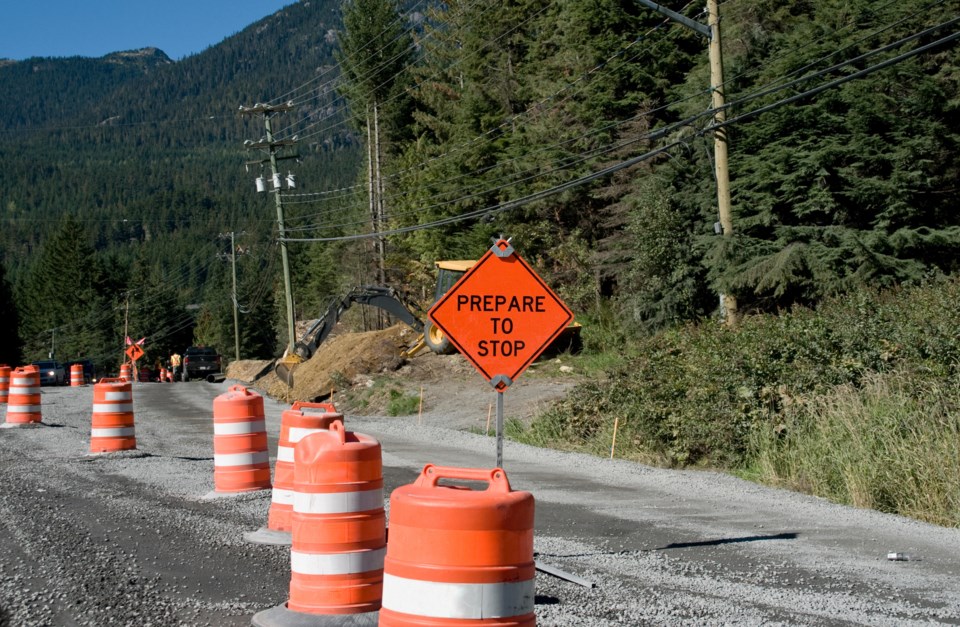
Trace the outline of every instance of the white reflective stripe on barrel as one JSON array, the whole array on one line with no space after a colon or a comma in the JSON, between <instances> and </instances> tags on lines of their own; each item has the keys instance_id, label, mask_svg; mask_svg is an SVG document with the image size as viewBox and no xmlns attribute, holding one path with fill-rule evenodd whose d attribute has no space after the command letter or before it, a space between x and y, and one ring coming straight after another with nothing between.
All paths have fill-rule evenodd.
<instances>
[{"instance_id":1,"label":"white reflective stripe on barrel","mask_svg":"<svg viewBox=\"0 0 960 627\"><path fill-rule=\"evenodd\" d=\"M291 427L288 430L288 437L287 439L290 443L295 444L305 437L314 433L327 431L328 429Z\"/></svg>"},{"instance_id":2,"label":"white reflective stripe on barrel","mask_svg":"<svg viewBox=\"0 0 960 627\"><path fill-rule=\"evenodd\" d=\"M307 493L294 491L293 512L309 514L335 514L367 511L382 508L384 504L382 487L373 490L335 493Z\"/></svg>"},{"instance_id":3,"label":"white reflective stripe on barrel","mask_svg":"<svg viewBox=\"0 0 960 627\"><path fill-rule=\"evenodd\" d=\"M265 420L242 422L220 423L214 422L214 435L240 435L254 433L265 432Z\"/></svg>"},{"instance_id":4,"label":"white reflective stripe on barrel","mask_svg":"<svg viewBox=\"0 0 960 627\"><path fill-rule=\"evenodd\" d=\"M294 463L294 447L278 446L277 453L277 461L282 462L290 463Z\"/></svg>"},{"instance_id":5,"label":"white reflective stripe on barrel","mask_svg":"<svg viewBox=\"0 0 960 627\"><path fill-rule=\"evenodd\" d=\"M535 584L533 579L519 582L474 584L430 582L403 578L384 573L382 608L416 616L457 619L480 619L519 616L534 612Z\"/></svg>"},{"instance_id":6,"label":"white reflective stripe on barrel","mask_svg":"<svg viewBox=\"0 0 960 627\"><path fill-rule=\"evenodd\" d=\"M292 505L294 501L294 491L274 487L272 491L272 502L276 504L285 505Z\"/></svg>"},{"instance_id":7,"label":"white reflective stripe on barrel","mask_svg":"<svg viewBox=\"0 0 960 627\"><path fill-rule=\"evenodd\" d=\"M133 413L133 403L93 403L93 413Z\"/></svg>"},{"instance_id":8,"label":"white reflective stripe on barrel","mask_svg":"<svg viewBox=\"0 0 960 627\"><path fill-rule=\"evenodd\" d=\"M41 412L41 405L24 405L8 404L7 410L8 414L23 413L34 413Z\"/></svg>"},{"instance_id":9,"label":"white reflective stripe on barrel","mask_svg":"<svg viewBox=\"0 0 960 627\"><path fill-rule=\"evenodd\" d=\"M38 386L19 385L15 383L9 387L9 394L19 394L23 395L34 394L41 394L41 388L42 387Z\"/></svg>"},{"instance_id":10,"label":"white reflective stripe on barrel","mask_svg":"<svg viewBox=\"0 0 960 627\"><path fill-rule=\"evenodd\" d=\"M91 428L91 437L97 438L98 437L118 437L135 436L135 427L119 427L117 428Z\"/></svg>"},{"instance_id":11,"label":"white reflective stripe on barrel","mask_svg":"<svg viewBox=\"0 0 960 627\"><path fill-rule=\"evenodd\" d=\"M132 391L108 391L104 393L103 398L104 401L119 401L132 400Z\"/></svg>"},{"instance_id":12,"label":"white reflective stripe on barrel","mask_svg":"<svg viewBox=\"0 0 960 627\"><path fill-rule=\"evenodd\" d=\"M32 377L28 376L13 376L11 386L22 386L26 387L40 384L39 383L39 376Z\"/></svg>"},{"instance_id":13,"label":"white reflective stripe on barrel","mask_svg":"<svg viewBox=\"0 0 960 627\"><path fill-rule=\"evenodd\" d=\"M383 569L386 548L357 551L354 552L321 554L305 553L291 550L291 571L303 575L339 575L361 573Z\"/></svg>"},{"instance_id":14,"label":"white reflective stripe on barrel","mask_svg":"<svg viewBox=\"0 0 960 627\"><path fill-rule=\"evenodd\" d=\"M214 462L215 466L244 466L258 464L269 464L268 452L264 451L262 452L239 453L227 454L214 454Z\"/></svg>"}]
</instances>

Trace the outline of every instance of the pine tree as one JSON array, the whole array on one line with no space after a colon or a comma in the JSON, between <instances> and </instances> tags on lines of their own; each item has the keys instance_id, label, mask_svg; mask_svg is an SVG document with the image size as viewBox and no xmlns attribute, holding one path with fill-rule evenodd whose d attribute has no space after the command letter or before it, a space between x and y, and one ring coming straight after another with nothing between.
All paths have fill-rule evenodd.
<instances>
[{"instance_id":1,"label":"pine tree","mask_svg":"<svg viewBox=\"0 0 960 627\"><path fill-rule=\"evenodd\" d=\"M344 31L340 35L340 50L337 56L342 72L341 92L346 96L355 119L362 120L367 152L367 179L369 208L372 231L378 232L386 230L389 215L383 171L391 137L395 137L402 126L405 103L406 71L413 53L412 41L395 0L351 0L343 6ZM386 284L386 237L375 237L378 277L380 284Z\"/></svg>"},{"instance_id":2,"label":"pine tree","mask_svg":"<svg viewBox=\"0 0 960 627\"><path fill-rule=\"evenodd\" d=\"M0 364L5 364L13 367L20 364L22 359L22 343L20 339L20 320L11 284L6 280L6 271L4 265L0 263L0 328L5 329L0 335Z\"/></svg>"}]
</instances>

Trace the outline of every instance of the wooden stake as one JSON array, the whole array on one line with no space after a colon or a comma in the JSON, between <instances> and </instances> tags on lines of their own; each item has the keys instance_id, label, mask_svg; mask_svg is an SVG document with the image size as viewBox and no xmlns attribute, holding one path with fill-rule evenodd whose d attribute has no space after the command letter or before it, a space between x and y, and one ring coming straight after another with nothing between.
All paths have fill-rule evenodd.
<instances>
[{"instance_id":1,"label":"wooden stake","mask_svg":"<svg viewBox=\"0 0 960 627\"><path fill-rule=\"evenodd\" d=\"M615 419L614 429L613 433L610 456L611 461L614 457L615 448L617 432L618 431L619 415Z\"/></svg>"},{"instance_id":2,"label":"wooden stake","mask_svg":"<svg viewBox=\"0 0 960 627\"><path fill-rule=\"evenodd\" d=\"M420 394L418 412L418 425L422 425L422 418L423 398L423 394L424 390L423 386L420 386Z\"/></svg>"},{"instance_id":3,"label":"wooden stake","mask_svg":"<svg viewBox=\"0 0 960 627\"><path fill-rule=\"evenodd\" d=\"M491 402L488 407L488 413L486 426L486 430L485 432L488 437L489 435L490 427L492 410L493 406Z\"/></svg>"}]
</instances>

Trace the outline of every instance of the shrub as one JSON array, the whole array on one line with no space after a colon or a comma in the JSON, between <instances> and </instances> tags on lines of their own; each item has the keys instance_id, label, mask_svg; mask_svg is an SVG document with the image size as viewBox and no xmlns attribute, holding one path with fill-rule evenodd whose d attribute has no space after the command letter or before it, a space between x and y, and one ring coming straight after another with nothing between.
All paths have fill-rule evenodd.
<instances>
[{"instance_id":1,"label":"shrub","mask_svg":"<svg viewBox=\"0 0 960 627\"><path fill-rule=\"evenodd\" d=\"M710 465L736 469L750 464L752 436L784 423L784 411L809 398L846 384L857 390L866 376L900 369L942 379L955 376L960 364L960 307L960 278L882 292L866 289L823 302L817 310L797 308L779 315L747 316L735 330L712 322L682 326L641 341L634 355L609 368L603 377L579 386L564 400L539 417L517 437L525 442L608 453L615 416L621 417L617 450L627 456L659 459L667 465Z\"/></svg>"}]
</instances>

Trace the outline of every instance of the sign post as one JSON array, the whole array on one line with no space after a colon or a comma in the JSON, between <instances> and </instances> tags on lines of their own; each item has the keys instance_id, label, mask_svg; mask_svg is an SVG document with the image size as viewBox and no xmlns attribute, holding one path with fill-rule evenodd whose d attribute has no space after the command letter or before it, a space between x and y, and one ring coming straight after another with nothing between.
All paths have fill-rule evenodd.
<instances>
[{"instance_id":1,"label":"sign post","mask_svg":"<svg viewBox=\"0 0 960 627\"><path fill-rule=\"evenodd\" d=\"M489 382L497 393L497 467L502 467L504 392L573 320L573 313L517 253L508 239L500 238L488 251L428 312L428 317Z\"/></svg>"}]
</instances>

